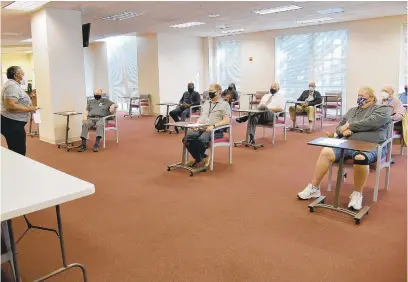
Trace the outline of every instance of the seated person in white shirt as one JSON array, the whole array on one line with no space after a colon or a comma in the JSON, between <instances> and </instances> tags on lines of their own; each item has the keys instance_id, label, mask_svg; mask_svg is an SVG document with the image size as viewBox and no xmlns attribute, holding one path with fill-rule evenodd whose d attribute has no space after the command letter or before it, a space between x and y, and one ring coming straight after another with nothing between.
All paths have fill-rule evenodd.
<instances>
[{"instance_id":1,"label":"seated person in white shirt","mask_svg":"<svg viewBox=\"0 0 408 282\"><path fill-rule=\"evenodd\" d=\"M240 123L244 122L248 120L249 125L248 128L250 140L249 142L252 144L255 144L255 139L254 137L256 129L256 124L267 124L273 121L275 117L275 113L283 111L285 106L285 100L283 94L279 93L280 87L277 82L273 82L270 89L270 93L263 96L257 108L259 110L266 110L266 112L253 115L249 116L245 116L235 119Z\"/></svg>"}]
</instances>

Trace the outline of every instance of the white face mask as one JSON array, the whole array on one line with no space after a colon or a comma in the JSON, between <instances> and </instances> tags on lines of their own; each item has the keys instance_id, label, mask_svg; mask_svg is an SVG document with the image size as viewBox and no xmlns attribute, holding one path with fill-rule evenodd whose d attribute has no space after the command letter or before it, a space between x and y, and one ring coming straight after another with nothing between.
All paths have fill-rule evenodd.
<instances>
[{"instance_id":1,"label":"white face mask","mask_svg":"<svg viewBox=\"0 0 408 282\"><path fill-rule=\"evenodd\" d=\"M313 87L309 87L309 91L312 92L314 91L314 88Z\"/></svg>"},{"instance_id":2,"label":"white face mask","mask_svg":"<svg viewBox=\"0 0 408 282\"><path fill-rule=\"evenodd\" d=\"M390 96L387 92L383 91L381 94L382 99L385 100L389 99L390 97Z\"/></svg>"}]
</instances>

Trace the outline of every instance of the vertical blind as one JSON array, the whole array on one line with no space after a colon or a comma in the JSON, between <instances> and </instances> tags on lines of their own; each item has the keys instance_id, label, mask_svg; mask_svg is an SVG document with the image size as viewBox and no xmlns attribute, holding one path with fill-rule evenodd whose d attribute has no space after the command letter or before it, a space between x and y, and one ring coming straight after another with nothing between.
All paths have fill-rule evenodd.
<instances>
[{"instance_id":1,"label":"vertical blind","mask_svg":"<svg viewBox=\"0 0 408 282\"><path fill-rule=\"evenodd\" d=\"M297 99L300 95L308 86L308 82L315 81L317 86L316 89L322 94L329 92L342 92L344 101L346 86L346 67L347 45L347 30L334 31L275 37L275 68L276 78L285 94L286 99Z\"/></svg>"},{"instance_id":2,"label":"vertical blind","mask_svg":"<svg viewBox=\"0 0 408 282\"><path fill-rule=\"evenodd\" d=\"M138 80L137 45L136 36L119 36L107 40L108 71L109 83L109 98L114 102L120 104L124 103L125 101L124 97L134 96L134 95L138 94Z\"/></svg>"},{"instance_id":3,"label":"vertical blind","mask_svg":"<svg viewBox=\"0 0 408 282\"><path fill-rule=\"evenodd\" d=\"M404 85L408 83L408 26L407 24L403 24L402 29L402 52L401 56L400 77L400 81L399 85L401 91L402 89L403 91Z\"/></svg>"},{"instance_id":4,"label":"vertical blind","mask_svg":"<svg viewBox=\"0 0 408 282\"><path fill-rule=\"evenodd\" d=\"M216 63L217 83L219 83L223 89L226 89L230 83L235 83L238 90L241 78L241 42L237 41L227 41L225 42L220 42L217 44L216 55Z\"/></svg>"}]
</instances>

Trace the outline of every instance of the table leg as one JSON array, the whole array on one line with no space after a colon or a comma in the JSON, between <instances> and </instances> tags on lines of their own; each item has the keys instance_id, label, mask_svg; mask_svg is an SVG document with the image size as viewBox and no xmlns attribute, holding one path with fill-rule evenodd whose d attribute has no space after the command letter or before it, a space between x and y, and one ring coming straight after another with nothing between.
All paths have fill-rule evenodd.
<instances>
[{"instance_id":1,"label":"table leg","mask_svg":"<svg viewBox=\"0 0 408 282\"><path fill-rule=\"evenodd\" d=\"M68 137L69 131L70 127L69 129L69 123L70 117L71 116L67 115L67 120L66 129L66 133L65 144L67 147L68 149Z\"/></svg>"},{"instance_id":2,"label":"table leg","mask_svg":"<svg viewBox=\"0 0 408 282\"><path fill-rule=\"evenodd\" d=\"M338 208L339 206L339 199L342 182L343 178L343 174L344 162L345 149L341 149L340 153L340 157L338 171L336 185L335 195L334 204L334 208Z\"/></svg>"},{"instance_id":3,"label":"table leg","mask_svg":"<svg viewBox=\"0 0 408 282\"><path fill-rule=\"evenodd\" d=\"M324 98L325 102L324 104L325 104L324 114L324 118L328 118L327 117L328 103L326 95Z\"/></svg>"},{"instance_id":4,"label":"table leg","mask_svg":"<svg viewBox=\"0 0 408 282\"><path fill-rule=\"evenodd\" d=\"M132 98L129 98L129 116L133 115L132 114L132 106L131 108L132 104Z\"/></svg>"},{"instance_id":5,"label":"table leg","mask_svg":"<svg viewBox=\"0 0 408 282\"><path fill-rule=\"evenodd\" d=\"M10 218L8 221L7 219L7 224L10 242L11 246L11 250L13 259L13 264L15 279L16 282L20 282L20 272L17 260L17 256L16 245L14 238L14 236L12 226L12 221Z\"/></svg>"},{"instance_id":6,"label":"table leg","mask_svg":"<svg viewBox=\"0 0 408 282\"><path fill-rule=\"evenodd\" d=\"M187 163L188 156L187 153L187 149L186 145L187 141L188 128L186 126L184 129L184 134L185 132L184 137L183 143L182 158L182 165L186 165Z\"/></svg>"}]
</instances>

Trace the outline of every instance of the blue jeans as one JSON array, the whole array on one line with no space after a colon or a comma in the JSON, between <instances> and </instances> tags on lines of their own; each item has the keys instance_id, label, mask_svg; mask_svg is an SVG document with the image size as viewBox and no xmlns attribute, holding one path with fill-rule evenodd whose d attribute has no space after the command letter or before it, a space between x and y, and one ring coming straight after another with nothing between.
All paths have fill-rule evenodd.
<instances>
[{"instance_id":1,"label":"blue jeans","mask_svg":"<svg viewBox=\"0 0 408 282\"><path fill-rule=\"evenodd\" d=\"M188 108L184 108L182 105L180 108L180 106L175 109L169 112L169 114L173 119L176 122L180 121L179 117L181 117L181 121L185 121L190 115L190 109Z\"/></svg>"},{"instance_id":2,"label":"blue jeans","mask_svg":"<svg viewBox=\"0 0 408 282\"><path fill-rule=\"evenodd\" d=\"M187 138L186 145L187 148L192 157L197 161L195 162L200 162L205 156L205 152L208 147L211 140L211 132L208 132L200 130L201 131L189 131L186 137ZM223 132L217 131L215 131L214 136L215 139L222 138L223 136ZM184 138L183 141L184 143Z\"/></svg>"},{"instance_id":3,"label":"blue jeans","mask_svg":"<svg viewBox=\"0 0 408 282\"><path fill-rule=\"evenodd\" d=\"M374 150L370 152L362 152L351 150L345 150L344 160L351 159L353 159L354 156L358 154L364 155L368 160L368 161L369 164L373 163L377 161L377 149ZM335 162L339 162L341 149L337 148L332 148L333 151L335 155ZM382 152L382 158L384 158L386 153L386 152L384 149Z\"/></svg>"}]
</instances>

